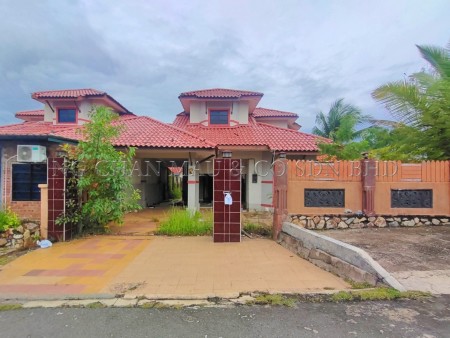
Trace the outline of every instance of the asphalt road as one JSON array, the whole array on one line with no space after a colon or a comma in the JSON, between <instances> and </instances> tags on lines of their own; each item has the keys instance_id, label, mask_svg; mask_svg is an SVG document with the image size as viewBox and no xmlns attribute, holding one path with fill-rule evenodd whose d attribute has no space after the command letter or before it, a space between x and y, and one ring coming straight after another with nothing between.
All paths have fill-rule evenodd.
<instances>
[{"instance_id":1,"label":"asphalt road","mask_svg":"<svg viewBox=\"0 0 450 338\"><path fill-rule=\"evenodd\" d=\"M426 338L437 337L450 337L450 297L446 296L423 301L363 302L337 303L299 303L297 308L253 306L242 306L230 308L216 308L155 309L121 308L90 309L78 308L26 309L0 312L0 337L150 337L312 337L422 337Z\"/></svg>"}]
</instances>

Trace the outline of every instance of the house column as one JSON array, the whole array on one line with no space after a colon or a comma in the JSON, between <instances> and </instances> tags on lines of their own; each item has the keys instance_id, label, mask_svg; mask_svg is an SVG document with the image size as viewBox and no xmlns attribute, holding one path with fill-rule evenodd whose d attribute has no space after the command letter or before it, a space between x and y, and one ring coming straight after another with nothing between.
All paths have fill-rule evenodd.
<instances>
[{"instance_id":1,"label":"house column","mask_svg":"<svg viewBox=\"0 0 450 338\"><path fill-rule=\"evenodd\" d=\"M199 171L195 164L195 161L191 161L193 162L189 164L188 173L188 203L187 208L192 212L198 211L200 207L199 198Z\"/></svg>"}]
</instances>

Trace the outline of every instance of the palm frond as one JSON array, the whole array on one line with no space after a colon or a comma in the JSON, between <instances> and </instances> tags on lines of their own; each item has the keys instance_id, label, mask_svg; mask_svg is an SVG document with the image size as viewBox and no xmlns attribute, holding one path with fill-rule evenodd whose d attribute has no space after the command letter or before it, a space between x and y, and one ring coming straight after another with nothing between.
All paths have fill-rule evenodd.
<instances>
[{"instance_id":1,"label":"palm frond","mask_svg":"<svg viewBox=\"0 0 450 338\"><path fill-rule=\"evenodd\" d=\"M435 70L441 77L449 79L450 77L450 53L449 49L442 48L434 46L426 45L421 46L417 45L417 49L418 48L423 58L430 63Z\"/></svg>"}]
</instances>

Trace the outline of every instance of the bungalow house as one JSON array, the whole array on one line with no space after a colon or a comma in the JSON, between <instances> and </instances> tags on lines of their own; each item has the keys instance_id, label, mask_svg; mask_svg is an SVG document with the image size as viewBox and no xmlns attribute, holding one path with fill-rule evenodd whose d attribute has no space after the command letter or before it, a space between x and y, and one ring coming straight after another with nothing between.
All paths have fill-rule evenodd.
<instances>
[{"instance_id":1,"label":"bungalow house","mask_svg":"<svg viewBox=\"0 0 450 338\"><path fill-rule=\"evenodd\" d=\"M145 207L155 205L170 198L169 183L170 176L182 172L182 185L183 199L190 209L198 209L201 204L210 205L213 199L212 189L213 175L212 159L222 156L223 151L232 152L232 158L241 159L241 203L244 208L258 210L271 208L273 181L271 164L283 152L290 158L314 159L318 152L316 136L298 131L301 127L296 122L298 114L257 107L263 95L258 92L224 89L213 89L185 92L179 95L183 111L175 116L173 123L164 123L147 116L135 115L107 93L91 89L34 92L31 97L44 105L41 110L22 111L15 114L22 122L0 127L1 175L1 204L14 210L23 217L38 219L40 215L40 191L38 185L47 182L47 157L58 157L59 145L63 143L77 143L80 137L76 130L89 120L89 111L95 106L101 105L109 107L120 116L119 123L124 126L123 132L114 144L117 148L136 147L136 168L132 177L133 183L141 192L141 205Z\"/></svg>"}]
</instances>

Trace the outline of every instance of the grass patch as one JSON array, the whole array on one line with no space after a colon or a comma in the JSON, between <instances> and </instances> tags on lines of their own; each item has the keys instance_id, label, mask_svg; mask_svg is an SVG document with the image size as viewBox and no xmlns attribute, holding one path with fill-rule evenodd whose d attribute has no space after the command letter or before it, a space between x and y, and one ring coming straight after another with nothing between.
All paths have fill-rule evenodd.
<instances>
[{"instance_id":1,"label":"grass patch","mask_svg":"<svg viewBox=\"0 0 450 338\"><path fill-rule=\"evenodd\" d=\"M85 308L96 309L103 308L107 307L104 304L98 301L96 302L90 303L85 306Z\"/></svg>"},{"instance_id":2,"label":"grass patch","mask_svg":"<svg viewBox=\"0 0 450 338\"><path fill-rule=\"evenodd\" d=\"M0 304L0 311L6 311L22 309L22 305L20 304Z\"/></svg>"},{"instance_id":3,"label":"grass patch","mask_svg":"<svg viewBox=\"0 0 450 338\"><path fill-rule=\"evenodd\" d=\"M0 265L5 265L14 259L9 256L1 256L0 259Z\"/></svg>"},{"instance_id":4,"label":"grass patch","mask_svg":"<svg viewBox=\"0 0 450 338\"><path fill-rule=\"evenodd\" d=\"M159 218L155 217L152 217L151 220L153 222L159 222L160 221Z\"/></svg>"},{"instance_id":5,"label":"grass patch","mask_svg":"<svg viewBox=\"0 0 450 338\"><path fill-rule=\"evenodd\" d=\"M371 284L367 282L356 282L352 280L346 280L346 282L350 284L353 290L354 289L365 289L372 288L375 287Z\"/></svg>"},{"instance_id":6,"label":"grass patch","mask_svg":"<svg viewBox=\"0 0 450 338\"><path fill-rule=\"evenodd\" d=\"M331 296L331 300L335 302L352 301L369 301L384 300L407 299L420 299L432 296L427 292L415 291L411 291L401 292L395 289L386 287L373 288L375 289L352 291L341 291L332 295Z\"/></svg>"},{"instance_id":7,"label":"grass patch","mask_svg":"<svg viewBox=\"0 0 450 338\"><path fill-rule=\"evenodd\" d=\"M272 229L270 226L259 224L251 223L247 223L243 225L243 230L247 232L247 233L254 234L266 237L270 237L272 234Z\"/></svg>"},{"instance_id":8,"label":"grass patch","mask_svg":"<svg viewBox=\"0 0 450 338\"><path fill-rule=\"evenodd\" d=\"M160 226L156 232L157 235L178 236L195 236L208 235L212 233L213 219L212 212L208 211L202 212L203 213L197 212L193 213L184 209L173 208L170 212L166 221L161 222Z\"/></svg>"},{"instance_id":9,"label":"grass patch","mask_svg":"<svg viewBox=\"0 0 450 338\"><path fill-rule=\"evenodd\" d=\"M296 302L296 300L292 298L290 298L280 294L262 294L257 296L254 300L247 302L247 305L264 305L281 306L294 307Z\"/></svg>"}]
</instances>

